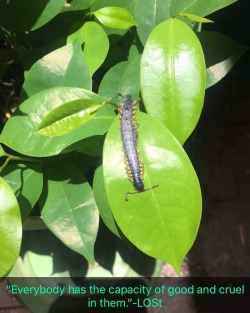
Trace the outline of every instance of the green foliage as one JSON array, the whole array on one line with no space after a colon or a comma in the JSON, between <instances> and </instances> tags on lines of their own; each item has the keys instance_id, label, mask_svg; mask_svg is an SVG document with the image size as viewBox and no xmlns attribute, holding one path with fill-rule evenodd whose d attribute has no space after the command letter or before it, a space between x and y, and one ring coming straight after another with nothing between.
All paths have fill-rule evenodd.
<instances>
[{"instance_id":1,"label":"green foliage","mask_svg":"<svg viewBox=\"0 0 250 313\"><path fill-rule=\"evenodd\" d=\"M1 198L0 207L0 219L1 223L0 232L1 256L0 277L6 275L11 269L13 265L14 265L19 254L21 244L22 234L22 229L20 211L19 206L13 191L4 179L0 177L0 200Z\"/></svg>"},{"instance_id":2,"label":"green foliage","mask_svg":"<svg viewBox=\"0 0 250 313\"><path fill-rule=\"evenodd\" d=\"M80 0L74 0L65 5L65 1L40 1L38 6L31 1L13 1L0 2L0 34L5 43L14 49L8 58L1 59L0 70L2 78L14 60L25 70L21 93L21 103L7 122L0 136L1 177L0 182L0 240L2 251L0 260L1 276L6 275L18 260L12 272L16 274L21 267L25 273L33 273L26 267L31 259L38 263L40 258L30 250L30 245L46 246L48 236L57 237L68 251L85 257L88 262L95 263L100 247L112 241L124 241L127 255L135 252L140 255L140 260L151 257L171 263L178 274L183 259L195 241L201 218L201 191L195 171L182 146L196 127L203 107L205 89L220 81L228 72L247 48L216 32L193 32L199 23L211 22L205 16L235 2L234 0L206 1L149 0L145 6L145 0ZM142 112L137 112L138 126L138 149L144 168L143 181L146 189L155 185L159 186L140 193L129 194L129 199L125 202L125 193L135 190L127 175L122 146L116 98L117 93L132 95L133 99L141 98L139 107ZM21 242L21 227L35 228L38 220L47 234L41 237L34 235L23 248L24 262L18 259ZM71 273L74 267L66 257L62 266L69 266L64 272ZM108 235L103 236L99 215L106 226ZM51 251L47 251L45 263L51 268ZM111 257L109 249L105 249L103 259ZM57 244L52 244L54 252L57 256ZM99 237L104 243L98 245L95 240Z\"/></svg>"}]
</instances>

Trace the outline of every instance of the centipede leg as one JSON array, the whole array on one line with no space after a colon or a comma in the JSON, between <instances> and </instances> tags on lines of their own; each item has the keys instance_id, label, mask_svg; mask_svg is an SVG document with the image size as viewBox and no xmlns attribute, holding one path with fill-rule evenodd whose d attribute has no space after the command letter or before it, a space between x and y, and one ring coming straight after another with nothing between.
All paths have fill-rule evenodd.
<instances>
[{"instance_id":1,"label":"centipede leg","mask_svg":"<svg viewBox=\"0 0 250 313\"><path fill-rule=\"evenodd\" d=\"M141 191L135 191L133 192L127 192L125 195L125 201L128 201L128 195L131 194L141 193ZM159 184L155 185L154 185L148 188L143 190L142 192L145 192L152 189L159 187Z\"/></svg>"}]
</instances>

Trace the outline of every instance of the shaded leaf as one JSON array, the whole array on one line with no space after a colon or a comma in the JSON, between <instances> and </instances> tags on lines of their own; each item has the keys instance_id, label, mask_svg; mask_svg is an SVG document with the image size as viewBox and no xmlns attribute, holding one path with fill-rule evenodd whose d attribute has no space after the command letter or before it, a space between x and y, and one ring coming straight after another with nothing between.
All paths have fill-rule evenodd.
<instances>
[{"instance_id":1,"label":"shaded leaf","mask_svg":"<svg viewBox=\"0 0 250 313\"><path fill-rule=\"evenodd\" d=\"M207 32L203 31L198 33L197 34L202 46L204 53L206 62L207 70L206 87L208 88L212 86L221 80L232 68L238 60L249 48L246 46L242 45L228 37L218 33L214 32Z\"/></svg>"},{"instance_id":2,"label":"shaded leaf","mask_svg":"<svg viewBox=\"0 0 250 313\"><path fill-rule=\"evenodd\" d=\"M33 0L24 0L26 1L18 0L10 0L5 3L0 6L2 6L1 10L4 17L4 27L10 30L16 30L21 31L34 30L41 27L47 23L60 12L66 0L56 0L50 1L46 0L42 0L34 2Z\"/></svg>"},{"instance_id":3,"label":"shaded leaf","mask_svg":"<svg viewBox=\"0 0 250 313\"><path fill-rule=\"evenodd\" d=\"M103 167L100 163L95 172L93 184L93 189L95 197L96 202L102 219L105 224L116 236L120 238L121 237L117 225L115 221L111 210L108 202L106 193L104 185L103 171Z\"/></svg>"},{"instance_id":4,"label":"shaded leaf","mask_svg":"<svg viewBox=\"0 0 250 313\"><path fill-rule=\"evenodd\" d=\"M31 211L38 200L41 194L43 185L43 175L41 171L41 165L31 165L30 168L23 164L12 164L7 166L2 173L3 177L10 186L15 194L21 211L22 222L24 222L29 215L30 211Z\"/></svg>"}]
</instances>

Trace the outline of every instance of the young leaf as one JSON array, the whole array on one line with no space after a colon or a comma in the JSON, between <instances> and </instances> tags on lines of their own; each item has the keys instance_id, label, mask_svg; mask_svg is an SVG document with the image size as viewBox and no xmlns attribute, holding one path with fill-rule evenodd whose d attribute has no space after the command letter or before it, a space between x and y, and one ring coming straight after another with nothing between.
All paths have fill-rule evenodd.
<instances>
[{"instance_id":1,"label":"young leaf","mask_svg":"<svg viewBox=\"0 0 250 313\"><path fill-rule=\"evenodd\" d=\"M51 156L64 151L71 151L77 149L76 144L87 138L94 136L104 135L107 131L115 115L113 106L107 105L102 108L96 113L95 117L86 124L62 136L52 137L45 136L37 133L37 129L42 119L54 109L65 103L81 99L81 98L93 100L96 103L101 103L105 100L98 95L88 90L78 88L62 87L56 87L41 92L31 97L21 104L11 117L6 124L0 137L0 141L14 150L22 154L38 157Z\"/></svg>"},{"instance_id":2,"label":"young leaf","mask_svg":"<svg viewBox=\"0 0 250 313\"><path fill-rule=\"evenodd\" d=\"M165 125L176 137L183 144L194 129L198 121L203 105L205 86L206 70L203 52L199 41L193 31L184 23L175 19L170 19L155 27L151 33L146 44L142 57L141 64L141 82L142 96L147 112Z\"/></svg>"},{"instance_id":3,"label":"young leaf","mask_svg":"<svg viewBox=\"0 0 250 313\"><path fill-rule=\"evenodd\" d=\"M109 7L105 7L98 10L94 12L91 12L91 14L94 14L97 19L104 25L111 28L124 29L128 29L136 24L131 13L127 10L121 7L115 7L111 6Z\"/></svg>"},{"instance_id":4,"label":"young leaf","mask_svg":"<svg viewBox=\"0 0 250 313\"><path fill-rule=\"evenodd\" d=\"M20 249L22 236L22 224L21 220L20 211L17 201L13 192L11 188L4 179L0 177L0 234L1 257L0 260L0 277L4 277L11 269L15 263L18 257Z\"/></svg>"},{"instance_id":5,"label":"young leaf","mask_svg":"<svg viewBox=\"0 0 250 313\"><path fill-rule=\"evenodd\" d=\"M92 85L91 81L91 77L88 65L82 54L81 44L77 42L73 42L48 54L36 62L27 73L22 92L25 96L25 98L29 97L39 92L56 86L77 87L90 90Z\"/></svg>"},{"instance_id":6,"label":"young leaf","mask_svg":"<svg viewBox=\"0 0 250 313\"><path fill-rule=\"evenodd\" d=\"M134 189L126 173L118 117L114 120L107 134L104 146L103 165L105 187L109 203L115 219L119 227L124 234L138 249L151 256L165 261L173 265L178 273L183 259L193 243L197 234L201 216L201 196L199 184L196 174L189 159L181 146L174 136L160 123L148 115L138 112L139 135L138 142L138 148L144 167L144 179L145 189L159 184L159 187L143 192L129 195L128 201L125 201L125 195L128 191L132 192Z\"/></svg>"},{"instance_id":7,"label":"young leaf","mask_svg":"<svg viewBox=\"0 0 250 313\"><path fill-rule=\"evenodd\" d=\"M106 102L98 103L90 99L80 99L69 102L63 104L50 112L43 118L41 122L38 126L37 133L48 136L61 136L70 132L84 125L88 122L95 117L97 110L101 108Z\"/></svg>"},{"instance_id":8,"label":"young leaf","mask_svg":"<svg viewBox=\"0 0 250 313\"><path fill-rule=\"evenodd\" d=\"M45 177L47 178L48 190L43 194L39 203L42 209L41 213L44 221L49 229L66 245L73 250L83 255L90 263L94 263L94 245L97 234L99 222L99 215L92 190L85 178L80 170L71 164L61 164L45 170Z\"/></svg>"},{"instance_id":9,"label":"young leaf","mask_svg":"<svg viewBox=\"0 0 250 313\"><path fill-rule=\"evenodd\" d=\"M213 23L213 21L209 19L196 15L188 13L179 13L175 16L182 16L187 18L191 20L192 21L198 22L201 23Z\"/></svg>"}]
</instances>

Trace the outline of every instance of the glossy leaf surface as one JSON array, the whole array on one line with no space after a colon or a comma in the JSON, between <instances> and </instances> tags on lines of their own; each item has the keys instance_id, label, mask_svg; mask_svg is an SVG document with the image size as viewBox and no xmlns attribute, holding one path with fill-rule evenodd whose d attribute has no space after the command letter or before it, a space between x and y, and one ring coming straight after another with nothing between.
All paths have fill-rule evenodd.
<instances>
[{"instance_id":1,"label":"glossy leaf surface","mask_svg":"<svg viewBox=\"0 0 250 313\"><path fill-rule=\"evenodd\" d=\"M22 92L27 96L25 98L29 97L39 92L56 86L77 87L90 90L92 85L91 81L91 77L88 65L83 56L80 44L77 42L73 42L48 54L34 64L27 74Z\"/></svg>"},{"instance_id":2,"label":"glossy leaf surface","mask_svg":"<svg viewBox=\"0 0 250 313\"><path fill-rule=\"evenodd\" d=\"M104 25L111 28L123 29L127 29L135 25L135 22L131 13L127 10L121 7L116 7L108 6L110 7L105 7L98 10L94 12L92 12L99 21Z\"/></svg>"},{"instance_id":3,"label":"glossy leaf surface","mask_svg":"<svg viewBox=\"0 0 250 313\"><path fill-rule=\"evenodd\" d=\"M41 213L44 221L50 230L66 245L73 250L83 255L89 262L94 263L94 245L97 234L99 222L99 215L92 190L82 173L78 168L70 164L61 164L47 169L44 176L47 178L48 190L47 195L45 191L39 204L43 207Z\"/></svg>"},{"instance_id":4,"label":"glossy leaf surface","mask_svg":"<svg viewBox=\"0 0 250 313\"><path fill-rule=\"evenodd\" d=\"M192 30L184 23L178 20L171 19L158 25L151 33L146 44L142 57L141 66L141 80L142 96L147 112L167 127L177 138L182 145L195 127L197 123L203 106L205 87L206 68L202 49L199 41Z\"/></svg>"},{"instance_id":5,"label":"glossy leaf surface","mask_svg":"<svg viewBox=\"0 0 250 313\"><path fill-rule=\"evenodd\" d=\"M95 117L97 110L101 108L105 103L98 103L90 99L80 99L74 101L68 102L56 108L43 118L40 124L39 124L37 132L44 135L49 136L60 136L66 134L79 127L84 125L88 122Z\"/></svg>"},{"instance_id":6,"label":"glossy leaf surface","mask_svg":"<svg viewBox=\"0 0 250 313\"><path fill-rule=\"evenodd\" d=\"M138 113L139 133L139 150L144 166L144 183L146 189L158 184L158 187L145 192L129 195L128 201L125 201L125 193L133 191L133 186L127 176L125 168L118 116L114 121L110 128L105 140L103 164L104 168L104 179L108 200L115 219L122 232L135 246L150 256L163 260L172 264L178 273L184 257L194 242L199 226L201 214L201 197L199 183L195 172L184 150L172 134L162 125L146 114Z\"/></svg>"},{"instance_id":7,"label":"glossy leaf surface","mask_svg":"<svg viewBox=\"0 0 250 313\"><path fill-rule=\"evenodd\" d=\"M55 155L67 149L68 152L77 149L73 144L90 137L105 134L114 117L114 109L112 106L108 105L98 111L94 118L86 124L66 134L59 137L49 137L37 133L37 129L43 118L53 110L63 104L69 102L81 99L89 99L99 103L103 101L101 97L87 90L77 88L63 87L57 87L44 91L33 96L21 104L12 117L7 122L0 137L0 141L4 143L14 150L26 155L41 157Z\"/></svg>"},{"instance_id":8,"label":"glossy leaf surface","mask_svg":"<svg viewBox=\"0 0 250 313\"><path fill-rule=\"evenodd\" d=\"M15 263L18 257L20 249L22 236L22 225L21 221L20 210L17 201L13 192L11 188L4 179L0 177L0 234L1 257L0 258L0 277L5 276L11 269Z\"/></svg>"}]
</instances>

